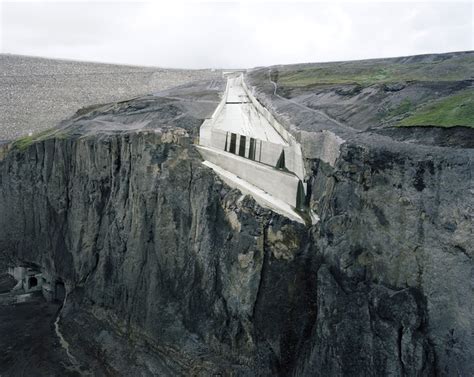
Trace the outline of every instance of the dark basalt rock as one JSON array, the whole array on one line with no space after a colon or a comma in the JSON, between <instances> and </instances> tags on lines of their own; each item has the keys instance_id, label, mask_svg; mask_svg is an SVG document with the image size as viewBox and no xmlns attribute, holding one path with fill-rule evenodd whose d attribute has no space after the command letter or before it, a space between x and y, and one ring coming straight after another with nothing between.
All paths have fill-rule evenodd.
<instances>
[{"instance_id":1,"label":"dark basalt rock","mask_svg":"<svg viewBox=\"0 0 474 377\"><path fill-rule=\"evenodd\" d=\"M388 92L396 92L401 90L405 88L406 86L406 84L402 83L385 83L387 84L383 84L383 89Z\"/></svg>"},{"instance_id":2,"label":"dark basalt rock","mask_svg":"<svg viewBox=\"0 0 474 377\"><path fill-rule=\"evenodd\" d=\"M338 95L343 96L353 96L358 94L361 92L362 88L360 85L349 85L347 86L341 87L336 89L335 91Z\"/></svg>"}]
</instances>

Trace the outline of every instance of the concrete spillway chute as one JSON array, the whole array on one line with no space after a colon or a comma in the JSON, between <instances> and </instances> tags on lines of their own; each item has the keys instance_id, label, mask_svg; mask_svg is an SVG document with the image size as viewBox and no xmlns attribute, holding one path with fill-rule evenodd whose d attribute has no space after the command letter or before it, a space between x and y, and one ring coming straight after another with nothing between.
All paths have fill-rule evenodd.
<instances>
[{"instance_id":1,"label":"concrete spillway chute","mask_svg":"<svg viewBox=\"0 0 474 377\"><path fill-rule=\"evenodd\" d=\"M296 221L304 222L301 213L306 210L306 194L305 171L301 148L292 135L253 97L244 84L242 75L233 74L228 79L226 90L223 99L210 119L205 120L200 129L199 150L207 165L223 178L230 186L238 188L245 193L253 196L260 204ZM311 215L312 221L317 221L317 216Z\"/></svg>"}]
</instances>

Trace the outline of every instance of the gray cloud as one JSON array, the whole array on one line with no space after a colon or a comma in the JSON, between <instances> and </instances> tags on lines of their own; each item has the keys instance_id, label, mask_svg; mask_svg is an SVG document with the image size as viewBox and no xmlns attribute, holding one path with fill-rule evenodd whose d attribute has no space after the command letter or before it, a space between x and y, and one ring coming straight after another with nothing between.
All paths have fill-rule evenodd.
<instances>
[{"instance_id":1,"label":"gray cloud","mask_svg":"<svg viewBox=\"0 0 474 377\"><path fill-rule=\"evenodd\" d=\"M11 53L143 65L198 68L209 67L245 67L303 62L342 60L473 49L473 7L471 2L375 3L199 3L174 3L164 4L155 2L139 3L108 2L103 3L3 2L1 13L1 51Z\"/></svg>"}]
</instances>

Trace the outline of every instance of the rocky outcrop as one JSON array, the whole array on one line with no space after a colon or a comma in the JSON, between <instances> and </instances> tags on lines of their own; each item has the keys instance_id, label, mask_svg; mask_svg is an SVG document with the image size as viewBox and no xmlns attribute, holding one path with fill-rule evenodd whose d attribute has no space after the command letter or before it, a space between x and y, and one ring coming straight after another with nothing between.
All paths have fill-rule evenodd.
<instances>
[{"instance_id":1,"label":"rocky outcrop","mask_svg":"<svg viewBox=\"0 0 474 377\"><path fill-rule=\"evenodd\" d=\"M443 149L414 148L394 143L373 144L335 139L338 150L322 154L331 157L306 159L311 174L309 204L322 220L312 228L293 222L258 206L251 198L227 187L204 165L191 142L203 117L201 105L191 101L192 90L175 102L167 98L140 99L87 113L64 124L62 131L28 144L10 146L0 162L0 250L19 264L29 262L64 280L68 292L60 324L76 358L99 375L274 375L287 376L472 375L472 268L470 179L473 154L468 150L451 151L448 159L443 156ZM219 101L211 92L205 101Z\"/></svg>"},{"instance_id":2,"label":"rocky outcrop","mask_svg":"<svg viewBox=\"0 0 474 377\"><path fill-rule=\"evenodd\" d=\"M313 168L311 204L321 216L321 236L318 240L319 249L335 271L334 279L327 279L320 297L325 303L324 294L335 289L338 293L328 302L335 312L325 311L318 317L319 335L327 333L328 339L340 338L340 334L351 334L351 339L343 338L335 343L348 345L337 353L352 358L355 354L357 362L343 359L335 363L331 356L329 368L337 375L346 373L339 367L353 365L353 371L366 370L365 363L372 363L371 370L383 369L383 374L396 375L438 374L443 375L468 375L474 368L472 364L473 345L471 336L474 320L472 313L472 287L465 283L472 275L472 201L469 197L472 169L472 152L451 153L449 160L432 150L416 152L401 145L391 149L386 145L369 147L347 143L342 146L340 159L335 168L315 160ZM320 353L321 342L316 342L315 365L325 365ZM358 350L363 350L367 358L364 362ZM327 321L335 326L321 325Z\"/></svg>"},{"instance_id":3,"label":"rocky outcrop","mask_svg":"<svg viewBox=\"0 0 474 377\"><path fill-rule=\"evenodd\" d=\"M25 151L13 150L2 163L2 225L1 248L16 258L19 263L27 261L53 274L66 283L68 294L63 320L71 330L69 336L81 345L88 339L92 355L103 352L100 337L111 337L117 332L129 339L142 337L164 354L171 374L188 374L191 370L206 373L239 369L268 371L269 361L260 365L253 355L260 348L254 322L267 323L269 306L277 306L275 301L259 304L267 293L261 289L262 268L269 268L272 249L283 271L287 270L288 258L299 250L293 243L290 251L285 251L285 239L270 237L266 247L267 224L273 219L271 213L260 208L249 198L227 188L203 165L193 146L175 144L176 139L155 132L62 140L52 139L34 144ZM78 309L114 326L110 333L82 333L76 315ZM260 352L275 363L279 360L272 353L280 353L280 326L269 328L273 350L265 341ZM132 373L138 365L112 365L105 367ZM278 310L274 315L285 322L289 332L294 330L284 311ZM283 219L274 218L270 232L279 234ZM282 231L305 232L301 226L290 224ZM303 243L297 232L293 242ZM283 280L281 289L293 280L288 275L288 283ZM302 264L292 256L293 264ZM154 368L165 371L159 363ZM281 291L282 299L290 299ZM292 299L298 301L299 293Z\"/></svg>"},{"instance_id":4,"label":"rocky outcrop","mask_svg":"<svg viewBox=\"0 0 474 377\"><path fill-rule=\"evenodd\" d=\"M371 132L348 126L315 100L319 90L333 90L332 85L299 87L296 95L278 95L276 84L270 81L275 70L262 68L249 73L246 79L258 98L302 144L311 175L310 206L322 217L317 242L319 251L335 272L335 281L324 289L327 294L335 286L339 291L332 302L335 312L333 317L327 312L318 317L319 332L314 333L314 349L301 370L315 372L322 367L331 375L347 374L345 369L353 364L352 375L361 370L381 370L373 374L407 375L412 374L469 375L474 371L472 334L474 327L472 283L473 264L472 260L473 214L474 204L472 188L474 153L472 148L473 130L465 127L449 129L418 128L404 129L391 127ZM377 316L380 323L368 326L373 315ZM333 343L319 337L326 333L328 339L339 339ZM325 348L325 344L336 344L344 348ZM456 72L461 76L469 74L460 67ZM400 335L387 342L388 333ZM409 348L411 357L402 356ZM328 69L341 69L336 63ZM351 339L347 339L339 334L350 334ZM435 69L426 63L423 69ZM350 359L337 358L335 353ZM358 103L364 112L364 103ZM337 313L342 309L346 312L342 315ZM346 305L347 300L357 300ZM391 83L392 91L397 83Z\"/></svg>"}]
</instances>

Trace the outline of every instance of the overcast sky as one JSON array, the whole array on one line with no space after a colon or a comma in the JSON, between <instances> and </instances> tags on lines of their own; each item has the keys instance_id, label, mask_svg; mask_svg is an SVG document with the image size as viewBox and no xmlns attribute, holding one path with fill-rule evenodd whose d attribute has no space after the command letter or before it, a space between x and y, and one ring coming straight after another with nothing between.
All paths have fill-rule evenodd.
<instances>
[{"instance_id":1,"label":"overcast sky","mask_svg":"<svg viewBox=\"0 0 474 377\"><path fill-rule=\"evenodd\" d=\"M18 1L12 2L0 0L0 52L83 60L183 68L240 67L293 63L343 60L465 50L473 50L473 1L455 2L334 2L221 2L185 3L176 1L164 2L122 2Z\"/></svg>"}]
</instances>

